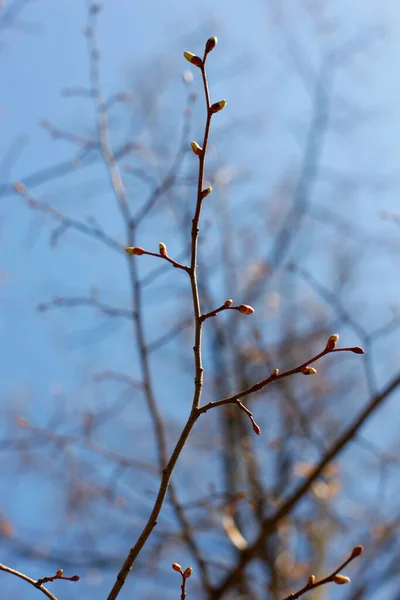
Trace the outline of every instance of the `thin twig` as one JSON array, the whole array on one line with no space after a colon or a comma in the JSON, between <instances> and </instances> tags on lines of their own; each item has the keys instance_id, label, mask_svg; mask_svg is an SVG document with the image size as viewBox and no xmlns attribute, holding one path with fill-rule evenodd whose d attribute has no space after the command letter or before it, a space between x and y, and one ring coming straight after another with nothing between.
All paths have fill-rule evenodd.
<instances>
[{"instance_id":1,"label":"thin twig","mask_svg":"<svg viewBox=\"0 0 400 600\"><path fill-rule=\"evenodd\" d=\"M300 597L305 593L316 588L329 583L348 583L350 580L344 577L340 582L340 572L351 562L362 553L364 547L360 546L356 546L352 551L348 558L336 569L328 576L324 577L317 581L314 576L310 576L306 585L302 588L296 592L291 594L282 600L296 600ZM337 577L339 574L339 580Z\"/></svg>"},{"instance_id":2,"label":"thin twig","mask_svg":"<svg viewBox=\"0 0 400 600\"><path fill-rule=\"evenodd\" d=\"M3 564L0 564L0 570L11 574L16 576L25 581L29 583L34 587L42 592L46 596L51 600L57 600L56 596L55 596L46 588L41 585L37 585L38 582L24 574L9 567Z\"/></svg>"}]
</instances>

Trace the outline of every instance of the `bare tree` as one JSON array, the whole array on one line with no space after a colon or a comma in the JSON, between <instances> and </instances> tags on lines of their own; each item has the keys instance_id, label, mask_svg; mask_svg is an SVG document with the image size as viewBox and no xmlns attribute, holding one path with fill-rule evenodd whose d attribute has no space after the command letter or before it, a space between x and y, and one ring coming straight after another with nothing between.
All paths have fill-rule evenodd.
<instances>
[{"instance_id":1,"label":"bare tree","mask_svg":"<svg viewBox=\"0 0 400 600\"><path fill-rule=\"evenodd\" d=\"M384 450L363 437L363 427L393 395L400 383L398 365L382 378L376 367L376 348L396 332L400 320L397 314L369 328L346 294L367 245L387 252L388 240L367 237L361 226L330 209L316 210L313 198L322 178L334 178L333 195L345 177L321 164L329 133L351 117L351 108L335 92L333 81L370 42L369 32L327 52L316 72L304 68L301 51L290 38L287 45L298 62L295 67L311 90L310 117L300 167L279 175L269 194L248 208L246 197L233 208L231 184L252 179L246 169L234 169L211 150L224 133L217 120L227 101L212 99L206 69L215 56L216 36L207 39L203 57L184 52L193 70L200 73L205 105L205 123L197 126L198 98L192 83L192 71L183 73L186 101L175 148L160 134L154 81L145 73L141 104L136 102L148 142L118 135L113 128L113 112L119 104L136 108L131 96L121 93L105 98L101 78L97 28L100 6L89 1L86 34L89 62L89 86L66 89L66 96L88 98L96 117L93 130L79 136L45 121L41 123L53 138L66 140L79 150L73 160L27 176L21 183L4 183L0 192L13 195L51 223L50 244L55 249L69 242L80 250L85 239L97 265L111 249L110 276L124 260L126 288L118 295L91 285L88 293L57 295L37 307L46 315L58 310L90 311L104 323L128 323L121 352L131 370L118 370L113 356L88 361L91 384L68 402L60 397L47 424L37 415L22 417L20 406L10 408L8 432L1 441L2 450L22 460L3 465L6 476L16 472L22 479L34 471L42 489L44 503L57 500L59 508L44 524L53 544L39 544L42 525L26 538L18 537L5 515L0 525L13 559L25 558L54 574L34 578L3 564L0 569L25 581L54 600L51 584L60 585L57 597L67 593L70 580L82 586L82 572L105 574L101 594L110 600L122 597L124 585L139 580L143 597L161 591L165 597L197 595L212 600L224 597L295 599L312 590L327 594L332 584L350 583L344 569L363 552L348 598L369 598L397 577L397 507L384 514L385 500L362 483L378 478L378 493L383 493L390 469L398 467L397 444ZM83 168L99 167L100 161L112 193L113 205L96 206L97 214L84 217L81 207L62 210L59 203L39 198L34 186ZM318 275L330 268L330 286ZM154 245L154 238L162 229L165 242ZM337 331L352 342L340 347ZM309 259L312 235L318 250ZM165 409L173 395L174 410ZM117 212L118 224L109 218Z\"/></svg>"}]
</instances>

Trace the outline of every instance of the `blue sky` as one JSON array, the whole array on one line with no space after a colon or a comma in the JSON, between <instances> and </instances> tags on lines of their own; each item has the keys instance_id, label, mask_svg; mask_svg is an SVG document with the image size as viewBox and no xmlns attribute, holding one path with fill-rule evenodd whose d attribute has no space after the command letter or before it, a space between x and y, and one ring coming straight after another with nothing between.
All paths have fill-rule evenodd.
<instances>
[{"instance_id":1,"label":"blue sky","mask_svg":"<svg viewBox=\"0 0 400 600\"><path fill-rule=\"evenodd\" d=\"M399 235L394 224L379 219L380 210L398 211L400 115L399 28L400 7L391 1L360 0L327 2L326 17L321 2L203 0L199 3L178 0L160 1L105 0L99 23L102 82L105 96L125 90L134 93L138 74L150 68L149 78L163 86L160 102L160 127L168 135L178 132L186 93L180 76L187 67L182 55L184 49L199 53L204 38L216 34L220 40L209 71L213 97L229 99L219 124L226 137L221 152L215 135L216 160L244 166L251 174L249 184L238 183L233 192L233 206L247 206L243 222L258 216L259 202L280 184L283 172L296 173L301 156L310 110L313 81L324 56L365 32L370 44L335 74L333 85L341 130L328 133L321 162L335 171L365 181L349 199L336 193L327 182L319 182L315 192L315 206L333 209L371 234L379 234L395 248L385 260L371 249L360 262L355 296L346 297L352 310L361 311L366 324L380 325L390 318L389 305L399 301L399 283L392 277L398 266ZM11 399L28 418L48 419L55 410L54 402L65 394L65 415L72 413L80 403L96 406L96 391L89 380L95 365L129 370L136 358L130 347L131 331L124 321L97 321L84 310L38 313L35 307L55 295L84 295L91 284L98 284L108 301L124 306L129 302L124 259L70 232L53 252L48 245L48 221L26 208L14 193L0 196L0 335L6 351L0 389L4 411ZM84 0L33 0L22 13L16 28L2 33L0 56L1 89L0 96L0 184L23 180L31 173L76 157L76 149L65 141L53 140L40 124L45 119L57 127L80 134L94 131L93 110L88 100L65 98L62 89L88 85L88 56L83 31L86 25L86 9ZM36 199L53 204L68 215L83 217L92 213L124 244L122 222L116 214L103 167L92 166L33 189ZM378 376L382 381L397 368L398 360L390 351L392 339L376 357ZM155 245L169 233L168 223L146 231L146 244ZM173 376L180 370L163 355L154 362ZM173 305L174 297L170 283L162 280L157 290ZM319 256L309 263L329 280L327 267ZM241 132L229 135L231 122L246 123L245 143ZM172 400L161 380L156 386L170 405ZM156 337L160 329L149 318L149 337ZM22 506L13 507L11 494L7 501L18 520ZM117 130L126 113L115 112ZM43 496L32 494L32 505L40 504ZM171 239L168 246L179 250L179 240ZM182 391L190 393L190 381L183 383ZM169 406L172 415L182 408ZM356 126L360 116L367 120ZM150 293L147 301L157 303ZM318 234L309 244L319 242Z\"/></svg>"}]
</instances>

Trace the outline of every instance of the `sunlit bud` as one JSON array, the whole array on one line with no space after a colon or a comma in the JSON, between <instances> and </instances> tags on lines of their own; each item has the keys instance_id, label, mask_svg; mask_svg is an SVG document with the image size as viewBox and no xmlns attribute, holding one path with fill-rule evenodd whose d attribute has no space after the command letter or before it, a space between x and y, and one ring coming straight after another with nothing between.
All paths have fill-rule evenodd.
<instances>
[{"instance_id":1,"label":"sunlit bud","mask_svg":"<svg viewBox=\"0 0 400 600\"><path fill-rule=\"evenodd\" d=\"M304 367L301 371L302 374L307 375L312 375L317 374L317 370L315 368L311 367Z\"/></svg>"},{"instance_id":2,"label":"sunlit bud","mask_svg":"<svg viewBox=\"0 0 400 600\"><path fill-rule=\"evenodd\" d=\"M209 38L207 42L206 43L206 53L208 53L212 51L215 47L217 44L218 40L216 36L212 36L214 37Z\"/></svg>"},{"instance_id":3,"label":"sunlit bud","mask_svg":"<svg viewBox=\"0 0 400 600\"><path fill-rule=\"evenodd\" d=\"M139 247L128 247L124 249L128 254L135 255L141 255L145 252L143 248Z\"/></svg>"},{"instance_id":4,"label":"sunlit bud","mask_svg":"<svg viewBox=\"0 0 400 600\"><path fill-rule=\"evenodd\" d=\"M333 577L333 582L340 585L350 583L350 581L351 581L349 577L339 574L338 574Z\"/></svg>"},{"instance_id":5,"label":"sunlit bud","mask_svg":"<svg viewBox=\"0 0 400 600\"><path fill-rule=\"evenodd\" d=\"M63 569L59 569L56 574L56 577L61 577L63 574Z\"/></svg>"},{"instance_id":6,"label":"sunlit bud","mask_svg":"<svg viewBox=\"0 0 400 600\"><path fill-rule=\"evenodd\" d=\"M356 557L360 555L363 551L363 546L361 545L357 545L359 546L354 547L352 551L352 557Z\"/></svg>"},{"instance_id":7,"label":"sunlit bud","mask_svg":"<svg viewBox=\"0 0 400 600\"><path fill-rule=\"evenodd\" d=\"M252 422L253 431L258 435L260 435L261 431L260 427L254 422Z\"/></svg>"},{"instance_id":8,"label":"sunlit bud","mask_svg":"<svg viewBox=\"0 0 400 600\"><path fill-rule=\"evenodd\" d=\"M362 349L364 348L358 347L352 347L354 348L349 349L353 352L357 354L363 354L366 352Z\"/></svg>"},{"instance_id":9,"label":"sunlit bud","mask_svg":"<svg viewBox=\"0 0 400 600\"><path fill-rule=\"evenodd\" d=\"M307 585L309 586L313 586L316 580L315 576L313 575L312 575L308 578Z\"/></svg>"},{"instance_id":10,"label":"sunlit bud","mask_svg":"<svg viewBox=\"0 0 400 600\"><path fill-rule=\"evenodd\" d=\"M339 340L339 335L337 334L335 334L330 336L327 342L326 347L327 350L333 350L336 346Z\"/></svg>"},{"instance_id":11,"label":"sunlit bud","mask_svg":"<svg viewBox=\"0 0 400 600\"><path fill-rule=\"evenodd\" d=\"M160 255L164 257L167 256L167 248L165 244L161 242L159 244L159 249Z\"/></svg>"},{"instance_id":12,"label":"sunlit bud","mask_svg":"<svg viewBox=\"0 0 400 600\"><path fill-rule=\"evenodd\" d=\"M201 147L196 143L198 142L192 141L191 144L192 149L195 155L199 156L201 155L203 151Z\"/></svg>"},{"instance_id":13,"label":"sunlit bud","mask_svg":"<svg viewBox=\"0 0 400 600\"><path fill-rule=\"evenodd\" d=\"M225 309L226 308L228 308L233 304L233 300L231 299L227 299L224 304Z\"/></svg>"},{"instance_id":14,"label":"sunlit bud","mask_svg":"<svg viewBox=\"0 0 400 600\"><path fill-rule=\"evenodd\" d=\"M276 377L279 373L279 369L277 368L273 370L271 374L271 376Z\"/></svg>"},{"instance_id":15,"label":"sunlit bud","mask_svg":"<svg viewBox=\"0 0 400 600\"><path fill-rule=\"evenodd\" d=\"M189 567L184 571L183 576L186 579L190 577L192 573L193 569L190 567Z\"/></svg>"},{"instance_id":16,"label":"sunlit bud","mask_svg":"<svg viewBox=\"0 0 400 600\"><path fill-rule=\"evenodd\" d=\"M203 63L202 64L202 60L197 56L190 52L186 51L184 53L184 57L192 64L198 67L201 67Z\"/></svg>"},{"instance_id":17,"label":"sunlit bud","mask_svg":"<svg viewBox=\"0 0 400 600\"><path fill-rule=\"evenodd\" d=\"M70 580L76 582L74 581L79 581L80 577L77 575L75 575L71 577Z\"/></svg>"},{"instance_id":18,"label":"sunlit bud","mask_svg":"<svg viewBox=\"0 0 400 600\"><path fill-rule=\"evenodd\" d=\"M180 564L176 563L172 563L172 568L176 571L181 572L182 570L182 568Z\"/></svg>"},{"instance_id":19,"label":"sunlit bud","mask_svg":"<svg viewBox=\"0 0 400 600\"><path fill-rule=\"evenodd\" d=\"M243 304L239 306L239 310L241 313L249 315L250 314L254 313L254 308L248 305Z\"/></svg>"},{"instance_id":20,"label":"sunlit bud","mask_svg":"<svg viewBox=\"0 0 400 600\"><path fill-rule=\"evenodd\" d=\"M210 112L213 114L218 112L222 110L226 105L227 101L226 100L222 100L218 102L213 104L210 108Z\"/></svg>"},{"instance_id":21,"label":"sunlit bud","mask_svg":"<svg viewBox=\"0 0 400 600\"><path fill-rule=\"evenodd\" d=\"M209 195L212 191L212 187L208 187L202 191L202 198L204 198Z\"/></svg>"},{"instance_id":22,"label":"sunlit bud","mask_svg":"<svg viewBox=\"0 0 400 600\"><path fill-rule=\"evenodd\" d=\"M14 190L18 193L24 193L26 192L26 188L25 185L20 182L17 182L13 184Z\"/></svg>"}]
</instances>

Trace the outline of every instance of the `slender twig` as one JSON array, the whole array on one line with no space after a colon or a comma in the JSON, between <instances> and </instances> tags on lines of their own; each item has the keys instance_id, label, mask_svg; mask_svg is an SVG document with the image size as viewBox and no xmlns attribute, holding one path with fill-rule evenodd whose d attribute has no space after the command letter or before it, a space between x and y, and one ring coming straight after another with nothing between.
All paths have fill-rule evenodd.
<instances>
[{"instance_id":1,"label":"slender twig","mask_svg":"<svg viewBox=\"0 0 400 600\"><path fill-rule=\"evenodd\" d=\"M341 571L351 562L363 552L363 546L356 546L352 551L348 558L336 569L329 575L319 580L315 580L315 576L311 575L308 580L307 584L302 588L296 592L291 594L282 600L296 600L309 591L328 583L334 583L341 584L350 582L350 579L341 575Z\"/></svg>"},{"instance_id":2,"label":"slender twig","mask_svg":"<svg viewBox=\"0 0 400 600\"><path fill-rule=\"evenodd\" d=\"M108 305L100 301L93 297L55 297L53 300L38 304L38 310L45 311L52 307L67 307L69 308L87 306L95 308L105 315L113 317L118 317L130 319L134 318L134 314L129 310L121 308L116 308Z\"/></svg>"},{"instance_id":3,"label":"slender twig","mask_svg":"<svg viewBox=\"0 0 400 600\"><path fill-rule=\"evenodd\" d=\"M335 352L355 352L363 355L363 350L357 347L351 348L338 348L330 349L326 347L323 351L319 353L307 361L296 367L290 370L280 373L278 369L274 370L267 378L254 384L248 388L226 398L216 401L212 401L200 408L199 412L202 414L213 408L229 404L237 403L238 400L262 389L271 383L289 376L300 373L303 373L307 367L326 355Z\"/></svg>"},{"instance_id":4,"label":"slender twig","mask_svg":"<svg viewBox=\"0 0 400 600\"><path fill-rule=\"evenodd\" d=\"M211 600L216 600L222 597L237 581L238 575L257 554L267 538L275 531L278 523L288 515L309 490L313 483L321 474L328 464L347 446L348 442L354 438L367 420L400 385L400 373L379 393L373 397L362 411L329 448L304 482L299 485L280 507L273 516L265 518L259 534L255 542L250 546L240 553L238 560L223 581L215 588L210 596Z\"/></svg>"},{"instance_id":5,"label":"slender twig","mask_svg":"<svg viewBox=\"0 0 400 600\"><path fill-rule=\"evenodd\" d=\"M85 235L100 241L114 250L120 252L124 252L124 246L117 242L97 226L90 225L69 217L63 214L52 206L46 203L41 203L32 197L24 185L20 183L16 183L13 190L21 196L29 208L45 213L55 220L59 222L62 229L58 229L56 235L57 239L61 233L69 229L73 229Z\"/></svg>"},{"instance_id":6,"label":"slender twig","mask_svg":"<svg viewBox=\"0 0 400 600\"><path fill-rule=\"evenodd\" d=\"M141 315L142 299L141 287L138 277L136 261L129 258L129 270L132 289L132 299L134 307L134 322L143 378L144 388L149 408L153 421L158 449L160 468L162 475L159 492L149 519L135 545L131 550L118 575L116 582L109 595L109 600L115 599L125 582L135 560L147 540L155 525L167 493L172 472L177 460L198 415L192 410L185 427L168 462L166 440L161 416L155 400L150 372L150 368L144 334L144 326ZM91 86L96 107L97 113L98 134L100 141L101 154L108 170L112 187L127 228L128 247L134 247L134 240L136 228L136 222L130 215L124 183L116 160L113 154L110 140L106 106L102 98L100 88L99 65L99 54L95 39L95 18L98 11L97 6L89 2L89 25L86 31L90 58ZM194 541L190 534L189 527L175 495L172 490L172 502L183 531L184 537L197 559L205 581L207 582L205 564L195 546ZM161 256L174 266L190 272L187 268L165 255ZM159 198L159 191L153 198Z\"/></svg>"},{"instance_id":7,"label":"slender twig","mask_svg":"<svg viewBox=\"0 0 400 600\"><path fill-rule=\"evenodd\" d=\"M49 590L42 585L38 585L37 581L20 572L13 569L3 564L0 564L0 570L11 574L16 576L25 581L29 583L34 587L41 591L46 596L51 600L57 600L56 596L52 594Z\"/></svg>"}]
</instances>

